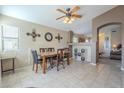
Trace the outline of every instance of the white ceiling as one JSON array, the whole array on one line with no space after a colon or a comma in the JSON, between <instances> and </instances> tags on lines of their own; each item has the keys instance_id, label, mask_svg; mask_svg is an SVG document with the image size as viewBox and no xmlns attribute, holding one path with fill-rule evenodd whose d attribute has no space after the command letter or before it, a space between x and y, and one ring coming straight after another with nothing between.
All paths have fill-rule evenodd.
<instances>
[{"instance_id":1,"label":"white ceiling","mask_svg":"<svg viewBox=\"0 0 124 93\"><path fill-rule=\"evenodd\" d=\"M76 13L83 15L83 18L79 19L78 19L71 24L65 24L61 21L63 20L56 20L56 18L63 15L63 14L55 10L58 8L65 9L69 7L70 8L74 7L74 4L73 6L69 6L65 5L66 6L60 5L39 5L41 6L35 5L31 5L23 6L25 5L21 6L9 5L4 6L5 5L1 6L0 5L1 10L0 13L17 18L32 22L37 23L43 25L44 25L55 28L67 31L72 30L77 33L85 34L91 32L92 27L91 23L92 25L92 19L97 16L100 15L113 8L117 6L111 5L84 5L80 6L81 9Z\"/></svg>"}]
</instances>

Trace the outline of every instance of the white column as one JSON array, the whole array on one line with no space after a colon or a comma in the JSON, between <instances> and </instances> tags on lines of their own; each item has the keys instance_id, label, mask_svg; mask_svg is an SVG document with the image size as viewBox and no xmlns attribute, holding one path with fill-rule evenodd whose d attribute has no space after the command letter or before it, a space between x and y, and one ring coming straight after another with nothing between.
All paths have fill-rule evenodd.
<instances>
[{"instance_id":1,"label":"white column","mask_svg":"<svg viewBox=\"0 0 124 93\"><path fill-rule=\"evenodd\" d=\"M124 46L122 46L122 57L121 66L121 70L123 70L124 72Z\"/></svg>"},{"instance_id":2,"label":"white column","mask_svg":"<svg viewBox=\"0 0 124 93\"><path fill-rule=\"evenodd\" d=\"M1 86L1 62L0 64L0 88Z\"/></svg>"},{"instance_id":3,"label":"white column","mask_svg":"<svg viewBox=\"0 0 124 93\"><path fill-rule=\"evenodd\" d=\"M91 49L91 63L92 65L96 65L96 43L94 42L92 42Z\"/></svg>"}]
</instances>

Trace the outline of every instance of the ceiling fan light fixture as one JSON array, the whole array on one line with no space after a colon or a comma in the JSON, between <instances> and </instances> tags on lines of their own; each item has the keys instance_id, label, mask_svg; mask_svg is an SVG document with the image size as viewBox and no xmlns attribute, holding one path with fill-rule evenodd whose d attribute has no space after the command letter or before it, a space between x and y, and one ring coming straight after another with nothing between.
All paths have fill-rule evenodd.
<instances>
[{"instance_id":1,"label":"ceiling fan light fixture","mask_svg":"<svg viewBox=\"0 0 124 93\"><path fill-rule=\"evenodd\" d=\"M72 17L71 20L72 21L74 21L76 19Z\"/></svg>"},{"instance_id":2,"label":"ceiling fan light fixture","mask_svg":"<svg viewBox=\"0 0 124 93\"><path fill-rule=\"evenodd\" d=\"M71 20L67 17L66 16L64 20L67 21Z\"/></svg>"},{"instance_id":3,"label":"ceiling fan light fixture","mask_svg":"<svg viewBox=\"0 0 124 93\"><path fill-rule=\"evenodd\" d=\"M66 24L68 23L66 20L62 21Z\"/></svg>"},{"instance_id":4,"label":"ceiling fan light fixture","mask_svg":"<svg viewBox=\"0 0 124 93\"><path fill-rule=\"evenodd\" d=\"M67 20L62 21L66 24L71 24L73 22L71 20L65 21Z\"/></svg>"},{"instance_id":5,"label":"ceiling fan light fixture","mask_svg":"<svg viewBox=\"0 0 124 93\"><path fill-rule=\"evenodd\" d=\"M72 23L71 19L68 23L71 24Z\"/></svg>"},{"instance_id":6,"label":"ceiling fan light fixture","mask_svg":"<svg viewBox=\"0 0 124 93\"><path fill-rule=\"evenodd\" d=\"M67 24L70 24L77 19L81 18L83 16L76 13L80 8L79 6L76 6L71 9L72 8L66 8L66 10L58 9L56 10L62 13L64 13L64 16L62 16L56 19L56 20L64 18L62 19L64 19L63 22Z\"/></svg>"},{"instance_id":7,"label":"ceiling fan light fixture","mask_svg":"<svg viewBox=\"0 0 124 93\"><path fill-rule=\"evenodd\" d=\"M66 8L66 11L70 11L70 8Z\"/></svg>"}]
</instances>

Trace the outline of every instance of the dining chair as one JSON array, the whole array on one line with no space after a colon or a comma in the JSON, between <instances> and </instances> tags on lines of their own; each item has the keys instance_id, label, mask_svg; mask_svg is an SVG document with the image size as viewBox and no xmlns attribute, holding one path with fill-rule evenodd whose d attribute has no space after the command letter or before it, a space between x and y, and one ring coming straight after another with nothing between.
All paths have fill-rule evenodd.
<instances>
[{"instance_id":1,"label":"dining chair","mask_svg":"<svg viewBox=\"0 0 124 93\"><path fill-rule=\"evenodd\" d=\"M68 56L69 55L65 52L69 52L69 48L64 48L64 60L67 60Z\"/></svg>"},{"instance_id":2,"label":"dining chair","mask_svg":"<svg viewBox=\"0 0 124 93\"><path fill-rule=\"evenodd\" d=\"M37 51L35 50L30 51L32 52L33 60L33 71L35 67L35 73L37 73L38 69L38 64L40 64L42 68L42 59L39 59L38 56Z\"/></svg>"},{"instance_id":3,"label":"dining chair","mask_svg":"<svg viewBox=\"0 0 124 93\"><path fill-rule=\"evenodd\" d=\"M47 48L48 52L54 52L56 50L53 48L48 48L48 50Z\"/></svg>"},{"instance_id":4,"label":"dining chair","mask_svg":"<svg viewBox=\"0 0 124 93\"><path fill-rule=\"evenodd\" d=\"M47 52L49 50L46 48L41 48L39 49L40 53Z\"/></svg>"},{"instance_id":5,"label":"dining chair","mask_svg":"<svg viewBox=\"0 0 124 93\"><path fill-rule=\"evenodd\" d=\"M54 57L49 57L48 60L50 64L50 67L53 68L54 64L53 60L57 59L56 58L56 56L52 56ZM55 49L53 48L47 48L48 52L55 52Z\"/></svg>"},{"instance_id":6,"label":"dining chair","mask_svg":"<svg viewBox=\"0 0 124 93\"><path fill-rule=\"evenodd\" d=\"M54 52L56 50L53 48L40 48L39 51L40 49L40 53L49 52ZM48 68L49 70L49 68L53 68L53 64L52 59L54 58L51 57L49 57L46 59L47 61L50 65Z\"/></svg>"},{"instance_id":7,"label":"dining chair","mask_svg":"<svg viewBox=\"0 0 124 93\"><path fill-rule=\"evenodd\" d=\"M59 71L59 66L62 65L64 70L65 66L64 65L64 49L58 49L57 52L57 71Z\"/></svg>"}]
</instances>

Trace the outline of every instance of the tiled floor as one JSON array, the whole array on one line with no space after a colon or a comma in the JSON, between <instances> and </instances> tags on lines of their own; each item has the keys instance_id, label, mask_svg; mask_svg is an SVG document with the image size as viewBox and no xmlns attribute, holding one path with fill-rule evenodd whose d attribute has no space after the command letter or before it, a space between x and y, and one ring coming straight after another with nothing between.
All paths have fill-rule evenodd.
<instances>
[{"instance_id":1,"label":"tiled floor","mask_svg":"<svg viewBox=\"0 0 124 93\"><path fill-rule=\"evenodd\" d=\"M9 73L4 74L3 78L2 79L1 87L20 87L24 88L31 87L35 87L40 88L38 87L47 88L59 88L57 87L64 88L81 88L88 87L86 88L105 87L111 87L113 88L124 87L124 72L120 71L120 61L116 61L107 59L106 60L100 59L100 63L96 66L94 66L88 63L72 62L71 65L67 66L66 67L65 69L61 69L61 70L57 72L55 67L54 69L48 71L46 75L42 74L40 68L38 74L35 74L32 70L32 66L24 67L16 70L15 74Z\"/></svg>"}]
</instances>

